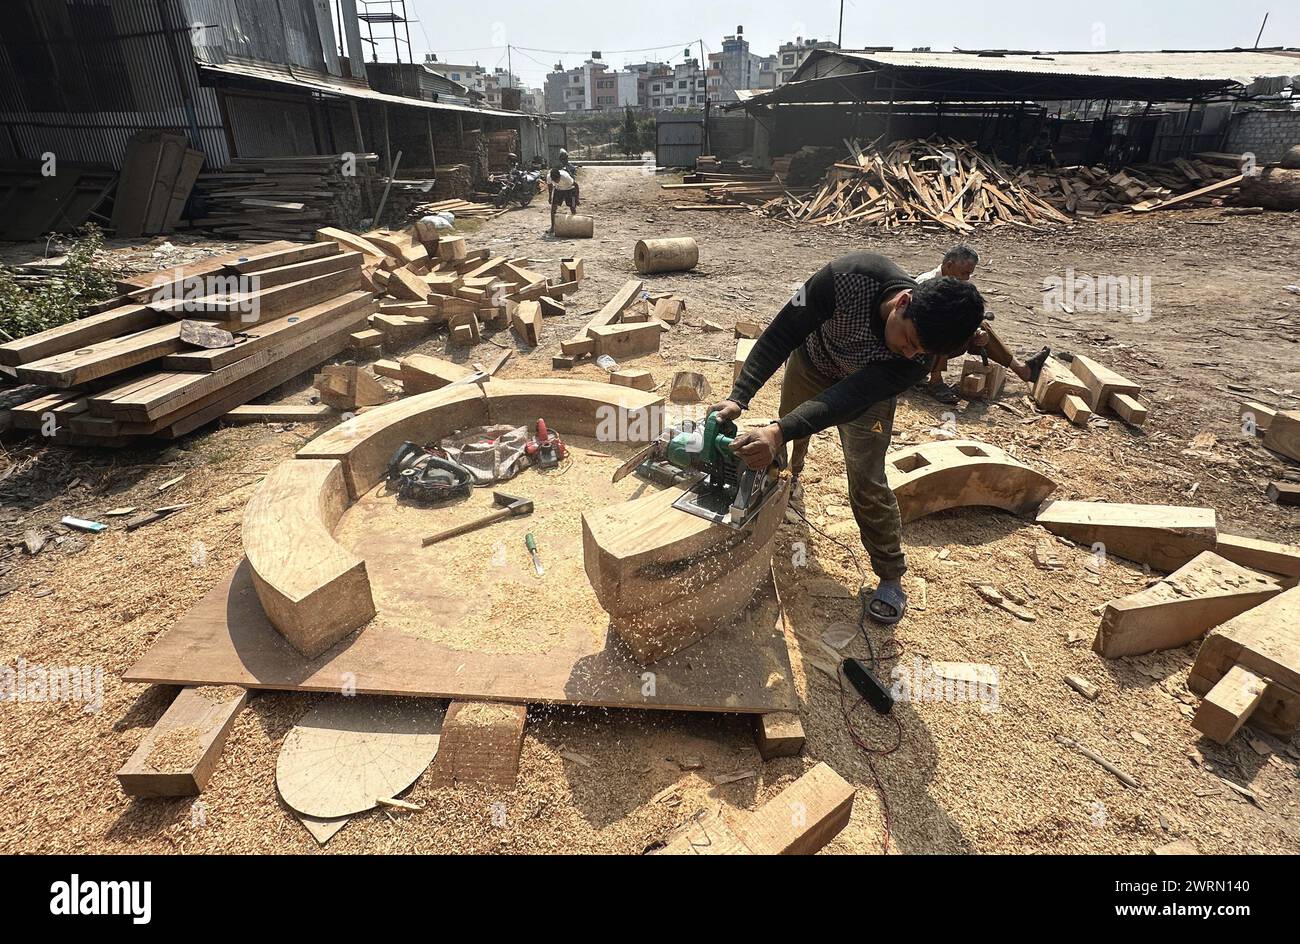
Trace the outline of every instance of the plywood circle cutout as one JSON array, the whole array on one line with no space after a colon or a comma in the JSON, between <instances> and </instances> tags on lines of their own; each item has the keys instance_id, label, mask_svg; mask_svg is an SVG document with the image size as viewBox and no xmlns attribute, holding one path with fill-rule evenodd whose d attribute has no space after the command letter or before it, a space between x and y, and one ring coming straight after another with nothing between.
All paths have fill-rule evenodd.
<instances>
[{"instance_id":1,"label":"plywood circle cutout","mask_svg":"<svg viewBox=\"0 0 1300 944\"><path fill-rule=\"evenodd\" d=\"M286 737L277 761L276 784L281 796L291 808L308 816L325 819L349 815L373 808L380 799L390 799L411 785L429 765L437 751L445 708L412 698L340 697L326 699L310 711Z\"/></svg>"}]
</instances>

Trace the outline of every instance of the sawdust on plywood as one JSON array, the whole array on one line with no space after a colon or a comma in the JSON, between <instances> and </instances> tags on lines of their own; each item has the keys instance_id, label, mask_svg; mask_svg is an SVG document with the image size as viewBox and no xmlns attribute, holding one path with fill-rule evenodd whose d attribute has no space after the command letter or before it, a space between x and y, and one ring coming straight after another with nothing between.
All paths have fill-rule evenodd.
<instances>
[{"instance_id":1,"label":"sawdust on plywood","mask_svg":"<svg viewBox=\"0 0 1300 944\"><path fill-rule=\"evenodd\" d=\"M630 448L583 437L568 437L561 428L572 457L555 470L529 469L494 490L535 502L532 514L502 520L423 548L421 538L496 511L490 488L478 489L466 500L447 506L422 506L402 501L382 484L349 508L335 530L335 538L366 562L380 624L457 650L501 654L542 654L561 647L586 652L604 642L609 618L599 604L585 572L582 548L582 512L629 498L641 484L633 476L613 484L609 479ZM537 577L524 541L528 532L535 535L544 573Z\"/></svg>"}]
</instances>

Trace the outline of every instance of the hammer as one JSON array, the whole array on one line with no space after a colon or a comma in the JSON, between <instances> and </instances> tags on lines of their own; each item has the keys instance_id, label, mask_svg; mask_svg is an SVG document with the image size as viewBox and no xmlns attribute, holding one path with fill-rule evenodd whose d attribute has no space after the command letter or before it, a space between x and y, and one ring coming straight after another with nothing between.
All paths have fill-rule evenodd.
<instances>
[{"instance_id":1,"label":"hammer","mask_svg":"<svg viewBox=\"0 0 1300 944\"><path fill-rule=\"evenodd\" d=\"M486 515L468 522L422 538L422 547L426 547L444 540L479 528L502 519L530 514L534 509L534 504L531 499L513 496L494 490L493 495L494 504L502 507Z\"/></svg>"}]
</instances>

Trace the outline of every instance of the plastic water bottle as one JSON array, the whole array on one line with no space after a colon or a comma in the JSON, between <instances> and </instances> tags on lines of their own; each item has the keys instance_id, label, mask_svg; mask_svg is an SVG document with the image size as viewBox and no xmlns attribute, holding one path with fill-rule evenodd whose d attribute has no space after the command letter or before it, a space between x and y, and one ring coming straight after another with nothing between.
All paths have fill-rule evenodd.
<instances>
[{"instance_id":1,"label":"plastic water bottle","mask_svg":"<svg viewBox=\"0 0 1300 944\"><path fill-rule=\"evenodd\" d=\"M618 370L619 365L609 354L603 354L596 358L596 363L608 372L612 373Z\"/></svg>"}]
</instances>

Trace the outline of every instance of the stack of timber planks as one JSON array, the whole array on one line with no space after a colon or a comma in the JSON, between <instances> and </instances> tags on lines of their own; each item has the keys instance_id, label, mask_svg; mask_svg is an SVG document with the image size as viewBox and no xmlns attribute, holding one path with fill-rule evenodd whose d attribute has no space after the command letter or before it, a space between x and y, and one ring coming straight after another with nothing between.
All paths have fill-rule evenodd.
<instances>
[{"instance_id":1,"label":"stack of timber planks","mask_svg":"<svg viewBox=\"0 0 1300 944\"><path fill-rule=\"evenodd\" d=\"M191 226L220 236L244 240L311 239L316 229L330 221L355 221L369 215L363 202L362 181L374 178L377 154L357 154L354 161L345 162L344 155L314 155L277 158L235 158L222 171L198 175L196 203L202 214Z\"/></svg>"},{"instance_id":2,"label":"stack of timber planks","mask_svg":"<svg viewBox=\"0 0 1300 944\"><path fill-rule=\"evenodd\" d=\"M890 228L912 225L964 233L981 226L1018 226L1028 228L1070 222L1070 218L1013 179L1008 170L995 159L957 140L936 137L896 141L885 151L854 146L849 158L828 168L821 186L804 197L788 193L763 202L761 212L780 221L826 226L845 224L868 225Z\"/></svg>"},{"instance_id":3,"label":"stack of timber planks","mask_svg":"<svg viewBox=\"0 0 1300 944\"><path fill-rule=\"evenodd\" d=\"M38 431L56 443L97 446L125 446L143 437L175 438L193 430L342 352L375 309L373 286L364 267L365 256L331 241L309 244L278 242L209 259L200 263L131 277L118 283L120 297L77 321L0 345L0 364L13 368L20 382L42 386L46 392L7 411L12 427Z\"/></svg>"},{"instance_id":4,"label":"stack of timber planks","mask_svg":"<svg viewBox=\"0 0 1300 944\"><path fill-rule=\"evenodd\" d=\"M188 147L188 139L185 135L157 130L145 130L135 134L128 143L114 198L110 224L118 238L169 233L178 223L205 160L203 152Z\"/></svg>"},{"instance_id":5,"label":"stack of timber planks","mask_svg":"<svg viewBox=\"0 0 1300 944\"><path fill-rule=\"evenodd\" d=\"M1182 207L1204 206L1227 195L1239 183L1241 160L1233 163L1198 155L1190 159L1179 158L1164 165L1142 164L1123 168L1113 173L1103 167L1075 166L1054 169L1034 168L1024 170L1017 176L1017 182L1028 188L1062 211L1082 217L1092 217L1131 210L1140 212L1158 209L1178 196L1187 198L1177 201Z\"/></svg>"}]
</instances>

